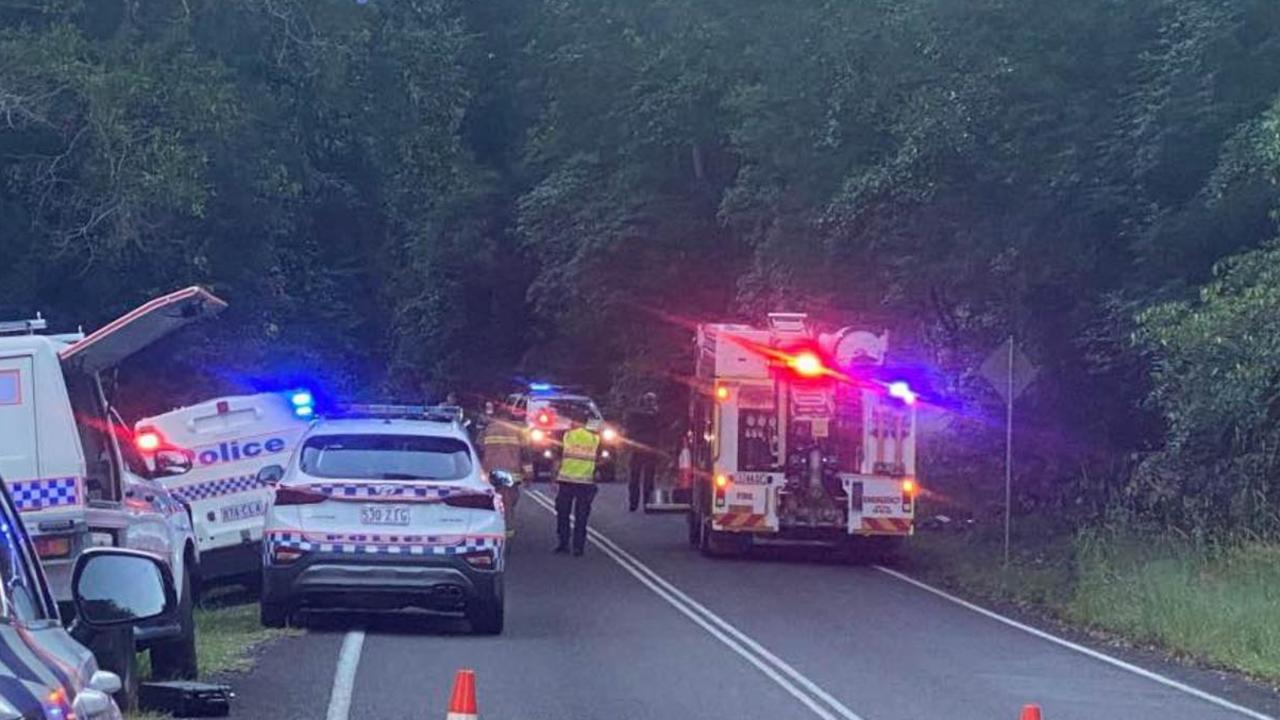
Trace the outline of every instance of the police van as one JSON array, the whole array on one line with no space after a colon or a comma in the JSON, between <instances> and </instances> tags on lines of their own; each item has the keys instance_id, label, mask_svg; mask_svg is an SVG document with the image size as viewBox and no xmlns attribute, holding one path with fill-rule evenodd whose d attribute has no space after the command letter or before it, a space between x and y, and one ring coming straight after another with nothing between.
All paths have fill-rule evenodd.
<instances>
[{"instance_id":1,"label":"police van","mask_svg":"<svg viewBox=\"0 0 1280 720\"><path fill-rule=\"evenodd\" d=\"M191 471L182 475L161 478L162 484L190 507L204 580L243 579L255 582L260 578L263 514L272 489L257 479L258 471L265 466L286 463L314 412L312 395L306 389L217 398L138 421L135 426L137 441L149 458L170 448L188 451L193 463Z\"/></svg>"},{"instance_id":2,"label":"police van","mask_svg":"<svg viewBox=\"0 0 1280 720\"><path fill-rule=\"evenodd\" d=\"M158 677L190 677L197 674L191 584L198 571L199 554L186 508L155 479L184 472L191 467L185 453L158 454L154 468L148 468L130 442L132 433L114 410L101 382L101 374L175 330L220 312L227 304L200 287L192 287L153 300L88 335L45 335L43 319L0 322L0 473L30 533L57 602L67 618L72 612L72 571L79 556L88 549L101 546L129 548L150 553L165 561L177 582L180 597L179 622L141 627L125 648L117 641L109 657L99 656L106 667L125 677L126 689L134 680L134 638L140 649L150 648L153 671Z\"/></svg>"}]
</instances>

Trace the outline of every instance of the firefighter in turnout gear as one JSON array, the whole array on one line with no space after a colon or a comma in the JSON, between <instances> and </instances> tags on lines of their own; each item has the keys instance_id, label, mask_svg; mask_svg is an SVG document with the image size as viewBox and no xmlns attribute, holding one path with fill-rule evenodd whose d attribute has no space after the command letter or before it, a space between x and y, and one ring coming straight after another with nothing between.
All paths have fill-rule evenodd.
<instances>
[{"instance_id":1,"label":"firefighter in turnout gear","mask_svg":"<svg viewBox=\"0 0 1280 720\"><path fill-rule=\"evenodd\" d=\"M519 484L522 470L521 452L522 442L522 427L513 422L505 408L501 416L492 413L492 403L486 403L487 422L484 427L480 445L485 468L489 471L501 471L509 473L517 482L510 487L499 487L498 491L503 500L506 531L508 538L514 536L514 513L520 494Z\"/></svg>"},{"instance_id":2,"label":"firefighter in turnout gear","mask_svg":"<svg viewBox=\"0 0 1280 720\"><path fill-rule=\"evenodd\" d=\"M570 418L574 425L563 437L562 457L557 474L557 494L555 502L558 540L555 553L564 553L570 550L570 519L572 515L572 550L574 555L583 555L586 542L588 521L592 503L597 491L594 480L600 437L585 426L587 418L583 416Z\"/></svg>"}]
</instances>

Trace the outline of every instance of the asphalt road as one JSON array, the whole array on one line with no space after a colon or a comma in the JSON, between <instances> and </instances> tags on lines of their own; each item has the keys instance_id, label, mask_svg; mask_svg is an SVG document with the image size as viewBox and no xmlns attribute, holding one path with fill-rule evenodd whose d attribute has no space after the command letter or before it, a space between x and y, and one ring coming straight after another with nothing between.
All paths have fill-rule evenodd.
<instances>
[{"instance_id":1,"label":"asphalt road","mask_svg":"<svg viewBox=\"0 0 1280 720\"><path fill-rule=\"evenodd\" d=\"M308 634L273 645L252 674L238 679L234 717L291 719L443 718L454 671L465 666L477 670L480 716L489 720L641 720L679 718L874 720L1013 720L1024 703L1039 703L1047 720L1236 720L1278 713L1275 695L1211 674L1149 662L1122 667L980 613L874 567L828 561L812 551L758 551L747 560L710 560L685 545L683 518L625 513L625 488L603 487L593 515L594 541L584 558L553 555L553 519L536 494L524 496L518 510L518 535L508 566L507 633L497 638L470 637L465 621L419 614L331 614L310 616ZM547 498L555 491L542 484L534 490Z\"/></svg>"}]
</instances>

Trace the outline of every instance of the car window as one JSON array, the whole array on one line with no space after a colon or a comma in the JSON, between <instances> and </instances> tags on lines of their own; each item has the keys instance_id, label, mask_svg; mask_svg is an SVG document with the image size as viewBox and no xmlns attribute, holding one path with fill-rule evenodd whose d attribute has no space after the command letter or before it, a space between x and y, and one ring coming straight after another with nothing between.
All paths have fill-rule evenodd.
<instances>
[{"instance_id":1,"label":"car window","mask_svg":"<svg viewBox=\"0 0 1280 720\"><path fill-rule=\"evenodd\" d=\"M3 589L3 615L25 622L33 622L47 619L51 616L43 601L44 593L28 547L21 536L21 530L6 512L0 514L0 583Z\"/></svg>"},{"instance_id":2,"label":"car window","mask_svg":"<svg viewBox=\"0 0 1280 720\"><path fill-rule=\"evenodd\" d=\"M473 464L470 449L465 442L452 438L386 434L334 434L310 437L304 444L300 456L300 469L310 476L326 478L417 480L453 480L467 477L472 472Z\"/></svg>"}]
</instances>

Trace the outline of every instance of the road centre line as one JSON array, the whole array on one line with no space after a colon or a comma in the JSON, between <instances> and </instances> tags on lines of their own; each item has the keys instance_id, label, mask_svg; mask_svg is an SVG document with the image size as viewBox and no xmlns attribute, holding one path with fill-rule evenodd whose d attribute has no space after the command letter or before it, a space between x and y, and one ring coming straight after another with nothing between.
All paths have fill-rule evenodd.
<instances>
[{"instance_id":1,"label":"road centre line","mask_svg":"<svg viewBox=\"0 0 1280 720\"><path fill-rule=\"evenodd\" d=\"M882 566L875 566L876 570L991 619L1062 647L1103 662L1117 668L1150 680L1217 706L1256 720L1277 720L1273 717L1237 704L1225 699L1103 653L1067 640L1022 623L962 599L895 570Z\"/></svg>"},{"instance_id":2,"label":"road centre line","mask_svg":"<svg viewBox=\"0 0 1280 720\"><path fill-rule=\"evenodd\" d=\"M588 527L589 540L607 556L660 597L705 630L713 637L749 662L823 720L864 720L813 682L739 630L688 596L594 528ZM532 499L545 509L554 514L554 503L539 491L529 489L528 493ZM823 707L818 700L825 702L830 707Z\"/></svg>"},{"instance_id":3,"label":"road centre line","mask_svg":"<svg viewBox=\"0 0 1280 720\"><path fill-rule=\"evenodd\" d=\"M361 629L349 631L345 636L339 652L326 720L348 720L354 687L355 678L358 667L365 638L365 631Z\"/></svg>"}]
</instances>

